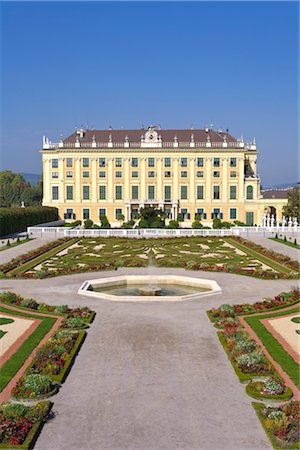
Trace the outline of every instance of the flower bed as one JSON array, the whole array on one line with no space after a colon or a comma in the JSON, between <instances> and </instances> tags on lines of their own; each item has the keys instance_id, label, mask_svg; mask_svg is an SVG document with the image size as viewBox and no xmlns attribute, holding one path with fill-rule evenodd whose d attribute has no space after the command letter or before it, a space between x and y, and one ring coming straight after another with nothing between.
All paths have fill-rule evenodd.
<instances>
[{"instance_id":1,"label":"flower bed","mask_svg":"<svg viewBox=\"0 0 300 450\"><path fill-rule=\"evenodd\" d=\"M6 403L0 406L0 448L18 448L27 449L32 448L45 421L52 407L52 403L48 401L43 401L31 407L16 403Z\"/></svg>"},{"instance_id":2,"label":"flower bed","mask_svg":"<svg viewBox=\"0 0 300 450\"><path fill-rule=\"evenodd\" d=\"M13 292L5 292L0 294L0 302L7 304L14 305L28 310L28 309L40 312L51 313L62 315L66 317L66 319L77 318L82 320L87 324L91 323L95 316L95 312L91 310L87 307L75 308L71 308L67 305L53 306L55 305L48 305L44 303L40 303L33 299L29 298L23 298L17 294Z\"/></svg>"},{"instance_id":3,"label":"flower bed","mask_svg":"<svg viewBox=\"0 0 300 450\"><path fill-rule=\"evenodd\" d=\"M267 257L273 260L283 264L287 266L293 270L300 271L300 263L297 261L293 260L289 257L286 255L267 249L264 247L251 241L242 238L238 236L231 236L230 239L242 244L244 246L254 250Z\"/></svg>"},{"instance_id":4,"label":"flower bed","mask_svg":"<svg viewBox=\"0 0 300 450\"><path fill-rule=\"evenodd\" d=\"M21 399L36 400L42 398L48 397L52 395L57 392L57 387L49 376L36 373L33 373L22 376L18 381L12 390L11 394L13 398L17 399Z\"/></svg>"},{"instance_id":5,"label":"flower bed","mask_svg":"<svg viewBox=\"0 0 300 450\"><path fill-rule=\"evenodd\" d=\"M274 449L299 449L300 445L300 435L299 431L300 427L300 406L299 401L292 401L278 407L265 406L264 404L255 402L252 403L258 417Z\"/></svg>"},{"instance_id":6,"label":"flower bed","mask_svg":"<svg viewBox=\"0 0 300 450\"><path fill-rule=\"evenodd\" d=\"M209 317L212 322L218 322L227 318L234 318L239 315L249 314L253 313L269 311L278 309L296 304L300 299L300 289L295 289L289 293L284 292L278 295L273 298L266 298L259 302L254 303L254 304L222 305L217 309L214 308L208 311L207 313Z\"/></svg>"},{"instance_id":7,"label":"flower bed","mask_svg":"<svg viewBox=\"0 0 300 450\"><path fill-rule=\"evenodd\" d=\"M11 261L0 266L0 271L4 274L16 268L21 266L27 262L39 256L44 254L50 250L60 246L65 243L71 244L71 240L73 242L74 239L67 238L63 238L51 242L39 248L26 253L11 260Z\"/></svg>"},{"instance_id":8,"label":"flower bed","mask_svg":"<svg viewBox=\"0 0 300 450\"><path fill-rule=\"evenodd\" d=\"M36 373L50 376L53 381L60 384L64 382L81 347L86 337L86 331L81 331L59 330L46 344L37 351L33 361L26 372L31 373Z\"/></svg>"},{"instance_id":9,"label":"flower bed","mask_svg":"<svg viewBox=\"0 0 300 450\"><path fill-rule=\"evenodd\" d=\"M281 380L277 380L273 378L269 378L265 381L252 381L247 385L246 390L247 394L252 397L256 399L272 399L276 401L284 400L288 400L293 396L293 392L290 388L283 385L282 384Z\"/></svg>"}]
</instances>

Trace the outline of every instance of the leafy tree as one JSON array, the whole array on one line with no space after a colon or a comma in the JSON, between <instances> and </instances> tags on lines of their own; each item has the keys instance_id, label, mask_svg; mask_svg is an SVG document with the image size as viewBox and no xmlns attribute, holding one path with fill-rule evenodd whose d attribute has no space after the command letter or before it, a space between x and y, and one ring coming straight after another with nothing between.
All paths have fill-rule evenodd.
<instances>
[{"instance_id":1,"label":"leafy tree","mask_svg":"<svg viewBox=\"0 0 300 450\"><path fill-rule=\"evenodd\" d=\"M213 228L216 229L220 229L222 228L222 224L221 219L217 218L214 218L213 221Z\"/></svg>"},{"instance_id":2,"label":"leafy tree","mask_svg":"<svg viewBox=\"0 0 300 450\"><path fill-rule=\"evenodd\" d=\"M196 219L192 224L192 228L195 229L199 229L203 228L203 226L199 219Z\"/></svg>"},{"instance_id":3,"label":"leafy tree","mask_svg":"<svg viewBox=\"0 0 300 450\"><path fill-rule=\"evenodd\" d=\"M23 200L25 205L26 206L38 205L41 204L42 196L42 182L38 182L35 186L31 186L24 178L21 174L10 171L4 171L0 173L0 207L9 207L13 206L20 207Z\"/></svg>"},{"instance_id":4,"label":"leafy tree","mask_svg":"<svg viewBox=\"0 0 300 450\"><path fill-rule=\"evenodd\" d=\"M106 215L101 215L99 216L100 222L100 227L102 228L106 228L106 229L111 227L111 226Z\"/></svg>"},{"instance_id":5,"label":"leafy tree","mask_svg":"<svg viewBox=\"0 0 300 450\"><path fill-rule=\"evenodd\" d=\"M91 229L93 226L93 221L90 219L86 219L84 222L84 228L87 229Z\"/></svg>"},{"instance_id":6,"label":"leafy tree","mask_svg":"<svg viewBox=\"0 0 300 450\"><path fill-rule=\"evenodd\" d=\"M177 217L177 221L180 222L184 222L184 218L182 214L180 212Z\"/></svg>"},{"instance_id":7,"label":"leafy tree","mask_svg":"<svg viewBox=\"0 0 300 450\"><path fill-rule=\"evenodd\" d=\"M179 222L176 220L170 220L169 224L165 227L171 229L176 229L180 228Z\"/></svg>"},{"instance_id":8,"label":"leafy tree","mask_svg":"<svg viewBox=\"0 0 300 450\"><path fill-rule=\"evenodd\" d=\"M138 227L141 228L164 228L165 226L165 218L166 216L164 212L160 209L156 208L153 206L147 206L145 207L140 209L140 216L141 218Z\"/></svg>"},{"instance_id":9,"label":"leafy tree","mask_svg":"<svg viewBox=\"0 0 300 450\"><path fill-rule=\"evenodd\" d=\"M293 188L288 194L288 204L283 209L283 215L290 217L297 217L297 220L299 224L300 218L300 185L298 182L298 185Z\"/></svg>"},{"instance_id":10,"label":"leafy tree","mask_svg":"<svg viewBox=\"0 0 300 450\"><path fill-rule=\"evenodd\" d=\"M123 222L125 220L125 216L121 213L120 212L117 216L117 220L121 222Z\"/></svg>"},{"instance_id":11,"label":"leafy tree","mask_svg":"<svg viewBox=\"0 0 300 450\"><path fill-rule=\"evenodd\" d=\"M121 228L128 229L132 229L135 223L135 222L132 218L132 220L127 221L129 222L124 222L121 227Z\"/></svg>"}]
</instances>

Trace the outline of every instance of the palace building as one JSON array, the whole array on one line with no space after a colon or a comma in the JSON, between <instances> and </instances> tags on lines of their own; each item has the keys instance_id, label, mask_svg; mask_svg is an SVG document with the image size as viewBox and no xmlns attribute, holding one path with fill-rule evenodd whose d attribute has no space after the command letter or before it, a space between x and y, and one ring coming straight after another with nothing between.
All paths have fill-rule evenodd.
<instances>
[{"instance_id":1,"label":"palace building","mask_svg":"<svg viewBox=\"0 0 300 450\"><path fill-rule=\"evenodd\" d=\"M260 191L260 181L256 167L258 153L255 140L247 145L242 138L236 139L227 132L210 128L200 129L162 129L156 126L150 126L146 129L128 130L98 130L80 129L57 143L53 143L44 137L42 150L44 195L43 206L57 206L61 218L68 220L81 220L90 219L99 224L99 215L106 215L112 226L120 226L119 216L123 214L126 221L130 220L140 208L146 205L153 205L164 210L169 219L176 219L179 213L185 218L183 226L191 226L197 214L201 216L201 222L205 225L211 225L214 218L232 222L236 219L249 225L259 224L266 209L278 219L282 219L282 208L286 203L286 199L264 198Z\"/></svg>"}]
</instances>

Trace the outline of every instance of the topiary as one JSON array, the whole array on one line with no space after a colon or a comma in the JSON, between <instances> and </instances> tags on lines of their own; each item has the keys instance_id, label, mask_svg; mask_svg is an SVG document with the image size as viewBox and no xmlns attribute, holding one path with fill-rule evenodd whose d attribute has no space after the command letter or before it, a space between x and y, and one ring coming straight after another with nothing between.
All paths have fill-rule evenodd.
<instances>
[{"instance_id":1,"label":"topiary","mask_svg":"<svg viewBox=\"0 0 300 450\"><path fill-rule=\"evenodd\" d=\"M29 298L26 298L21 301L20 306L24 307L25 308L36 310L38 309L39 303L37 302L33 299Z\"/></svg>"}]
</instances>

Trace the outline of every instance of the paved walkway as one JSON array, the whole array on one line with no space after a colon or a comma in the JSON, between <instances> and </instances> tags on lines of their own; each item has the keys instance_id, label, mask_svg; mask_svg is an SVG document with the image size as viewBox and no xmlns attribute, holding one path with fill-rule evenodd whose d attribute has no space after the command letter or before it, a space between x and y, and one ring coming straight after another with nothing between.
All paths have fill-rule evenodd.
<instances>
[{"instance_id":1,"label":"paved walkway","mask_svg":"<svg viewBox=\"0 0 300 450\"><path fill-rule=\"evenodd\" d=\"M263 246L268 249L275 251L279 253L284 254L295 260L299 260L300 258L300 250L297 249L287 245L267 238L261 237L248 237L247 239L252 241L258 244Z\"/></svg>"},{"instance_id":2,"label":"paved walkway","mask_svg":"<svg viewBox=\"0 0 300 450\"><path fill-rule=\"evenodd\" d=\"M53 240L54 239L41 238L37 238L27 242L0 252L0 264L3 264L8 262L15 258L28 252L44 245Z\"/></svg>"},{"instance_id":3,"label":"paved walkway","mask_svg":"<svg viewBox=\"0 0 300 450\"><path fill-rule=\"evenodd\" d=\"M13 290L23 295L53 304L87 305L97 310L97 316L89 331L88 336L64 385L54 399L55 418L45 425L36 445L39 450L171 450L179 449L190 450L258 450L271 447L251 405L251 399L246 395L244 386L240 384L218 340L215 330L207 319L206 310L224 303L254 302L265 296L273 296L296 285L294 280L275 280L269 281L229 274L187 271L180 269L152 269L156 274L172 273L216 280L223 290L223 294L182 302L157 302L153 303L111 302L77 295L77 291L83 280L124 274L147 273L147 269L123 269L117 271L70 275L42 280L0 280L0 290Z\"/></svg>"}]
</instances>

